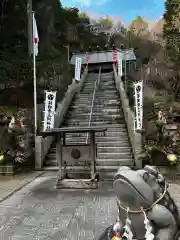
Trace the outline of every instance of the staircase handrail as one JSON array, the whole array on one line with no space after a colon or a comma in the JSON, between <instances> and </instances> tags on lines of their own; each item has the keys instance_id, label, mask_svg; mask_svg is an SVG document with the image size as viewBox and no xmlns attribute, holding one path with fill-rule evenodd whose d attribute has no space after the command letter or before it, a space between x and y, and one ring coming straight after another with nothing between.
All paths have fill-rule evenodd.
<instances>
[{"instance_id":1,"label":"staircase handrail","mask_svg":"<svg viewBox=\"0 0 180 240\"><path fill-rule=\"evenodd\" d=\"M128 97L127 96L122 82L120 76L117 75L117 72L114 64L113 63L113 68L115 80L117 91L118 91L120 95L121 103L123 110L126 123L129 137L132 147L132 149L135 160L136 167L141 168L142 168L142 162L140 158L140 156L142 149L142 135L140 132L134 131L134 125L133 127L134 121L134 113L131 109L129 103Z\"/></svg>"},{"instance_id":2,"label":"staircase handrail","mask_svg":"<svg viewBox=\"0 0 180 240\"><path fill-rule=\"evenodd\" d=\"M100 65L98 77L95 82L94 85L93 95L92 99L91 108L89 119L88 126L89 128L91 126L92 116L94 104L96 92L97 86L99 85L101 72L101 67ZM86 141L86 145L87 144L89 136L89 133L87 133Z\"/></svg>"}]
</instances>

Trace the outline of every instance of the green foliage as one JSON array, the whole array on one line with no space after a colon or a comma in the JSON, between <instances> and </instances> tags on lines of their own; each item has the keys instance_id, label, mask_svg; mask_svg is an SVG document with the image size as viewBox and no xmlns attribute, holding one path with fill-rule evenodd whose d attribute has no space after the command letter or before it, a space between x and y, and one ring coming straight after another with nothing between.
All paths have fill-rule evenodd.
<instances>
[{"instance_id":1,"label":"green foliage","mask_svg":"<svg viewBox=\"0 0 180 240\"><path fill-rule=\"evenodd\" d=\"M100 26L101 25L104 29L108 30L112 28L113 24L113 22L111 18L107 17L105 18L100 18L98 22Z\"/></svg>"},{"instance_id":2,"label":"green foliage","mask_svg":"<svg viewBox=\"0 0 180 240\"><path fill-rule=\"evenodd\" d=\"M180 2L177 0L166 0L165 3L164 25L163 32L163 36L165 40L165 45L168 59L169 67L169 68L173 69L173 78L171 79L172 85L172 91L174 95L175 100L179 101L180 97L180 86L179 82L180 78L180 38L179 39L180 33Z\"/></svg>"},{"instance_id":3,"label":"green foliage","mask_svg":"<svg viewBox=\"0 0 180 240\"><path fill-rule=\"evenodd\" d=\"M65 8L64 11L65 17L67 22L74 25L77 24L78 21L79 11L77 8Z\"/></svg>"},{"instance_id":4,"label":"green foliage","mask_svg":"<svg viewBox=\"0 0 180 240\"><path fill-rule=\"evenodd\" d=\"M155 101L157 101L153 98L145 97L143 103L143 108L144 114L147 120L155 120L157 117L156 113L157 109L155 107Z\"/></svg>"},{"instance_id":5,"label":"green foliage","mask_svg":"<svg viewBox=\"0 0 180 240\"><path fill-rule=\"evenodd\" d=\"M67 50L66 45L70 44L70 51L78 48L77 47L72 45L69 41L67 35L69 29L73 36L75 30L78 40L78 46L87 40L87 44L91 41L92 35L86 28L86 25L89 24L89 17L84 13L79 13L78 8L63 8L59 0L33 0L33 8L35 14L40 42L39 43L39 54L37 58L37 78L38 84L41 77L43 77L46 84L43 86L47 89L52 87L54 81L58 78L64 81L58 84L63 92L71 82L70 80L71 76L70 71L66 71L69 67L67 60ZM26 84L33 84L32 77L32 59L28 53L28 25L26 1L21 0L13 1L7 0L9 1L3 1L3 13L1 17L1 27L0 50L0 76L1 84L4 84L4 89L12 86L17 87Z\"/></svg>"},{"instance_id":6,"label":"green foliage","mask_svg":"<svg viewBox=\"0 0 180 240\"><path fill-rule=\"evenodd\" d=\"M142 17L138 16L137 17L135 20L133 20L129 27L130 32L132 32L135 36L140 37L141 37L148 34L148 24Z\"/></svg>"},{"instance_id":7,"label":"green foliage","mask_svg":"<svg viewBox=\"0 0 180 240\"><path fill-rule=\"evenodd\" d=\"M27 63L29 66L29 61L27 55L27 19L25 10L26 8L24 1L20 0L16 1L16 3L13 1L4 1L3 6L3 13L1 17L1 27L0 50L0 75L1 83L5 82L5 85L15 83L16 79L18 84L25 79L23 73L25 70L27 75L26 80L30 78L30 69L28 72L24 67Z\"/></svg>"},{"instance_id":8,"label":"green foliage","mask_svg":"<svg viewBox=\"0 0 180 240\"><path fill-rule=\"evenodd\" d=\"M178 0L166 0L165 3L165 8L166 10L164 16L165 23L164 24L163 34L165 39L166 47L169 58L175 65L176 66L178 66L178 70L179 70L180 56L180 43L179 39L180 31L180 1Z\"/></svg>"}]
</instances>

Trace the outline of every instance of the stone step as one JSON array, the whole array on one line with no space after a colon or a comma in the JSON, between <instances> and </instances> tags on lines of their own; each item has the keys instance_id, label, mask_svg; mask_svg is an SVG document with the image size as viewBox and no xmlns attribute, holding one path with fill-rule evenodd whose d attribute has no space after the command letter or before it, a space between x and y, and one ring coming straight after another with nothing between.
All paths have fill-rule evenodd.
<instances>
[{"instance_id":1,"label":"stone step","mask_svg":"<svg viewBox=\"0 0 180 240\"><path fill-rule=\"evenodd\" d=\"M131 152L131 148L129 142L121 142L121 144L118 143L120 142L114 143L116 142L109 142L111 143L107 142L101 142L99 143L98 141L97 146L97 151L100 152L104 152L104 151L103 147L104 148L106 149L107 147L108 150L107 151L110 151L109 149L112 149L112 152L113 151L116 152L115 148L119 149L117 151L121 150L122 149L123 149L122 151L124 152L129 151L127 152ZM49 153L56 153L56 146L53 146L50 151ZM74 145L78 143L73 141L71 142L67 142L66 144ZM84 141L80 142L79 141L79 145L80 143L81 145L85 143L85 141L83 142Z\"/></svg>"},{"instance_id":2,"label":"stone step","mask_svg":"<svg viewBox=\"0 0 180 240\"><path fill-rule=\"evenodd\" d=\"M128 136L126 135L122 136L96 136L96 143L100 142L98 141L102 142L102 141L106 142L110 141L110 142L114 141L115 142L121 142L128 141ZM86 137L85 136L83 137L67 137L66 140L68 143L73 142L84 142L86 141Z\"/></svg>"},{"instance_id":3,"label":"stone step","mask_svg":"<svg viewBox=\"0 0 180 240\"><path fill-rule=\"evenodd\" d=\"M120 142L118 141L119 142L111 141L112 142L106 141L99 141L96 143L98 147L100 146L105 147L109 146L110 147L115 147L119 146L132 148L130 146L130 142L129 144L128 140L125 140ZM77 141L74 141L73 139L71 140L66 142L66 144L68 144L72 145L77 144ZM81 140L83 141L78 141L78 144L85 144L85 140Z\"/></svg>"},{"instance_id":4,"label":"stone step","mask_svg":"<svg viewBox=\"0 0 180 240\"><path fill-rule=\"evenodd\" d=\"M96 134L96 139L98 142L99 138L106 139L107 139L107 142L110 138L112 139L113 137L113 140L117 140L124 139L124 138L128 139L128 137L126 136L128 136L127 132L115 133L114 134L109 132L106 132L105 136L103 133ZM81 134L77 135L79 134L75 135L69 134L66 136L66 140L68 141L72 139L74 140L75 139L81 140L82 138L82 140L87 137L87 134Z\"/></svg>"},{"instance_id":5,"label":"stone step","mask_svg":"<svg viewBox=\"0 0 180 240\"><path fill-rule=\"evenodd\" d=\"M77 108L82 107L91 108L92 106L91 102L86 103L82 101L77 101L73 102L70 106L71 107ZM112 107L116 106L117 107L121 107L121 104L120 100L116 100L112 102L112 99L111 101L105 102L103 103L103 107ZM97 104L93 107L96 108L98 107L98 104ZM99 107L102 107L102 104L99 104Z\"/></svg>"},{"instance_id":6,"label":"stone step","mask_svg":"<svg viewBox=\"0 0 180 240\"><path fill-rule=\"evenodd\" d=\"M48 166L54 167L58 166L58 163L54 154L54 156L48 154L46 158L45 164L43 165Z\"/></svg>"},{"instance_id":7,"label":"stone step","mask_svg":"<svg viewBox=\"0 0 180 240\"><path fill-rule=\"evenodd\" d=\"M117 142L113 141L105 141L101 140L103 141L98 141L97 144L98 147L116 147L118 146L131 148L130 145L129 141L128 140L127 138L126 140L122 140Z\"/></svg>"},{"instance_id":8,"label":"stone step","mask_svg":"<svg viewBox=\"0 0 180 240\"><path fill-rule=\"evenodd\" d=\"M113 96L113 95L117 95L117 92L116 88L112 89L107 89L106 87L106 90L101 91L100 92L99 87L96 92L96 94L102 93L103 94L108 95L109 94Z\"/></svg>"},{"instance_id":9,"label":"stone step","mask_svg":"<svg viewBox=\"0 0 180 240\"><path fill-rule=\"evenodd\" d=\"M92 97L91 95L89 96L85 97L87 96L78 96L74 98L74 101L75 103L80 101L86 103L88 101L92 102L93 95Z\"/></svg>"},{"instance_id":10,"label":"stone step","mask_svg":"<svg viewBox=\"0 0 180 240\"><path fill-rule=\"evenodd\" d=\"M83 114L81 115L88 115L86 114L90 115L91 114L99 116L103 115L107 116L106 115L112 116L110 115L123 115L123 112L120 108L119 110L115 109L114 111L107 108L105 109L103 109L103 105L102 107L98 107L98 109L96 106L95 110L93 106L92 112L90 106L89 108L85 108L79 109L80 108L69 109L69 110L66 115L70 115L69 116L73 114L79 115Z\"/></svg>"},{"instance_id":11,"label":"stone step","mask_svg":"<svg viewBox=\"0 0 180 240\"><path fill-rule=\"evenodd\" d=\"M107 118L115 118L115 119L120 117L123 118L124 118L124 116L121 110L121 112L114 113L116 112L107 112L99 111L95 112L93 111L91 115L90 110L90 109L86 111L81 111L75 110L77 111L72 111L66 112L68 113L64 116L67 118L73 118L74 120L77 119L81 119L83 118L86 122L88 118L89 119L90 116L96 118L96 117L102 121L106 119Z\"/></svg>"},{"instance_id":12,"label":"stone step","mask_svg":"<svg viewBox=\"0 0 180 240\"><path fill-rule=\"evenodd\" d=\"M97 153L113 153L111 152L115 153L119 153L117 154L121 153L119 154L124 153L131 154L132 156L131 148L129 146L125 147L121 146L122 147L110 147L108 146L104 147L98 146L97 149Z\"/></svg>"},{"instance_id":13,"label":"stone step","mask_svg":"<svg viewBox=\"0 0 180 240\"><path fill-rule=\"evenodd\" d=\"M95 99L99 99L103 101L104 100L108 100L113 99L116 100L114 99L119 99L119 96L116 94L101 93L96 93L95 98Z\"/></svg>"},{"instance_id":14,"label":"stone step","mask_svg":"<svg viewBox=\"0 0 180 240\"><path fill-rule=\"evenodd\" d=\"M110 105L114 106L112 105L115 103L121 104L120 103L120 99L118 98L113 98L109 99L110 98L98 97L100 98L96 98L93 103L95 104L93 105L98 105L98 103L101 107L102 105L104 106L105 104ZM73 103L76 104L88 104L88 106L92 106L92 100L91 96L90 98L86 98L80 97L78 98L76 98ZM115 101L117 102L112 103L112 99Z\"/></svg>"},{"instance_id":15,"label":"stone step","mask_svg":"<svg viewBox=\"0 0 180 240\"><path fill-rule=\"evenodd\" d=\"M85 118L83 119L88 118L88 120L90 116L96 118L97 116L97 118L102 120L102 121L107 118L120 118L118 117L124 118L124 115L122 111L120 113L120 111L116 113L114 112L103 112L103 110L102 109L98 111L95 112L93 109L92 114L90 113L90 109L86 111L81 111L75 110L77 111L71 111L66 114L66 117L70 117L80 119Z\"/></svg>"},{"instance_id":16,"label":"stone step","mask_svg":"<svg viewBox=\"0 0 180 240\"><path fill-rule=\"evenodd\" d=\"M117 92L117 91L110 92L100 91L97 90L95 94L96 98L97 96L99 97L101 97L110 98L108 99L113 98L119 98L119 96ZM86 97L90 96L89 97L93 96L93 91L91 90L87 92L86 91L85 89L84 91L80 93L75 95L74 98L82 97Z\"/></svg>"},{"instance_id":17,"label":"stone step","mask_svg":"<svg viewBox=\"0 0 180 240\"><path fill-rule=\"evenodd\" d=\"M98 103L102 104L107 103L111 104L112 100L118 102L120 102L120 100L118 96L116 97L112 96L112 97L110 96L106 97L102 96L96 96L95 101L94 99L94 103L98 104L96 103ZM77 103L86 103L90 101L92 104L92 98L94 97L88 96L90 97L77 96L79 97L74 98L74 102Z\"/></svg>"},{"instance_id":18,"label":"stone step","mask_svg":"<svg viewBox=\"0 0 180 240\"><path fill-rule=\"evenodd\" d=\"M112 138L112 136L96 136L96 144L99 146L108 146L108 142L110 145L110 147L125 146L130 146L129 140L127 134L126 135L124 134L117 138ZM84 144L87 138L87 136L81 136L77 137L73 136L74 137L67 137L66 140L66 144L76 144L76 143L80 144Z\"/></svg>"},{"instance_id":19,"label":"stone step","mask_svg":"<svg viewBox=\"0 0 180 240\"><path fill-rule=\"evenodd\" d=\"M103 129L104 128L107 128L108 131L111 131L112 128L112 131L116 131L118 128L118 130L123 128L124 129L125 129L125 125L123 121L122 123L118 123L108 124L102 124ZM88 126L87 121L86 124L83 125L83 122L81 122L82 124L82 126ZM63 123L62 127L67 127L66 122L65 124ZM98 127L100 125L101 127L101 124L98 124ZM71 127L71 125L68 126Z\"/></svg>"},{"instance_id":20,"label":"stone step","mask_svg":"<svg viewBox=\"0 0 180 240\"><path fill-rule=\"evenodd\" d=\"M115 132L109 131L111 130L104 132L106 133L96 133L95 136L98 137L103 137L101 136L105 137L103 136L110 137L127 136L127 131L122 129L122 131ZM68 133L67 135L66 133L66 138L79 137L83 137L87 136L87 133Z\"/></svg>"},{"instance_id":21,"label":"stone step","mask_svg":"<svg viewBox=\"0 0 180 240\"><path fill-rule=\"evenodd\" d=\"M89 121L91 115L91 122L92 121L94 120L92 119L99 121L117 120L119 120L124 119L123 115L116 114L118 115L112 114L97 114L93 113L90 115L91 114L84 113L86 114L81 113L79 114L75 113L71 115L66 115L64 118L64 120L69 120L73 118L73 121L80 121L84 120L85 121Z\"/></svg>"},{"instance_id":22,"label":"stone step","mask_svg":"<svg viewBox=\"0 0 180 240\"><path fill-rule=\"evenodd\" d=\"M45 166L41 169L44 171L55 171L55 172L59 171L59 167L57 166Z\"/></svg>"},{"instance_id":23,"label":"stone step","mask_svg":"<svg viewBox=\"0 0 180 240\"><path fill-rule=\"evenodd\" d=\"M123 115L123 114L122 110L118 109L94 109L93 107L92 115L94 115L101 116L102 114L106 116L107 115ZM88 116L91 114L91 108L83 108L85 109L80 110L82 109L77 109L69 110L66 115L69 116L75 115Z\"/></svg>"},{"instance_id":24,"label":"stone step","mask_svg":"<svg viewBox=\"0 0 180 240\"><path fill-rule=\"evenodd\" d=\"M98 112L105 113L114 113L119 114L117 113L122 114L123 112L123 111L119 105L111 107L111 108L108 106L103 106L97 105L95 106L94 104L93 109L93 113L100 113ZM76 107L72 106L70 106L68 110L68 112L76 112L89 113L90 115L91 109L92 106L77 107L76 105Z\"/></svg>"},{"instance_id":25,"label":"stone step","mask_svg":"<svg viewBox=\"0 0 180 240\"><path fill-rule=\"evenodd\" d=\"M106 112L110 112L121 113L123 112L119 105L115 106L111 106L113 107L107 106L94 106L93 108L93 112L100 112L98 111ZM78 107L74 105L69 107L69 111L67 112L75 111L82 112L86 111L86 112L90 113L91 109L91 106Z\"/></svg>"},{"instance_id":26,"label":"stone step","mask_svg":"<svg viewBox=\"0 0 180 240\"><path fill-rule=\"evenodd\" d=\"M107 109L112 109L116 108L115 109L119 108L121 111L122 113L122 109L120 103L112 104L114 105L109 104L105 104L95 103L94 102L93 111L97 112L100 111L107 111ZM86 110L85 111L89 110L90 113L92 106L92 104L88 102L87 104L83 103L77 103L79 104L75 105L76 104L69 106L69 110L75 110L82 111Z\"/></svg>"},{"instance_id":27,"label":"stone step","mask_svg":"<svg viewBox=\"0 0 180 240\"><path fill-rule=\"evenodd\" d=\"M64 121L63 125L67 127L68 126L70 127L75 126L73 127L80 126L78 127L84 126L82 127L87 126L88 128L89 124L89 121L85 122L80 119L79 121L77 120L68 119L68 121L66 118L66 121ZM119 123L124 123L124 119L122 118L123 119L113 120L111 119L102 121L101 119L101 121L91 122L91 126L103 126L109 124L109 125Z\"/></svg>"},{"instance_id":28,"label":"stone step","mask_svg":"<svg viewBox=\"0 0 180 240\"><path fill-rule=\"evenodd\" d=\"M116 153L122 152L131 153L131 149L130 146L126 145L128 146L102 146L98 144L97 145L97 151L98 153L109 152L118 152ZM53 147L52 147L49 153L56 153L56 146L55 146Z\"/></svg>"},{"instance_id":29,"label":"stone step","mask_svg":"<svg viewBox=\"0 0 180 240\"><path fill-rule=\"evenodd\" d=\"M113 84L109 85L111 84L107 85L103 84L104 85L100 85L97 89L98 92L103 92L107 90L107 89L111 91L115 91L116 90L117 92L115 85Z\"/></svg>"},{"instance_id":30,"label":"stone step","mask_svg":"<svg viewBox=\"0 0 180 240\"><path fill-rule=\"evenodd\" d=\"M121 166L132 166L133 164L133 160L132 158L126 159L127 158L123 159L101 159L97 158L96 161L96 167L101 167L101 171L106 171L109 166L113 167L117 167L114 169L118 169Z\"/></svg>"},{"instance_id":31,"label":"stone step","mask_svg":"<svg viewBox=\"0 0 180 240\"><path fill-rule=\"evenodd\" d=\"M109 159L115 159L120 161L122 159L132 159L132 154L129 150L129 153L123 152L118 152L120 153L114 152L105 152L107 153L103 152L97 154L99 155L97 155L99 159L104 159L102 160Z\"/></svg>"}]
</instances>

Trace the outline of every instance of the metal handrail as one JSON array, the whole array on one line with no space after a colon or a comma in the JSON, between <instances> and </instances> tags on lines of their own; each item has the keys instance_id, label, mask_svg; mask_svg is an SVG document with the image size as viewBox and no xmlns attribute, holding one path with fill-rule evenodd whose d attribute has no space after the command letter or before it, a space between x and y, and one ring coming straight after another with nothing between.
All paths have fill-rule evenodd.
<instances>
[{"instance_id":1,"label":"metal handrail","mask_svg":"<svg viewBox=\"0 0 180 240\"><path fill-rule=\"evenodd\" d=\"M100 80L101 71L101 67L100 65L98 77L94 84L94 88L92 101L90 115L88 125L89 127L91 124L92 116L94 104L96 92L97 87L97 83L99 86ZM87 144L89 136L89 133L87 133L86 141L86 145Z\"/></svg>"}]
</instances>

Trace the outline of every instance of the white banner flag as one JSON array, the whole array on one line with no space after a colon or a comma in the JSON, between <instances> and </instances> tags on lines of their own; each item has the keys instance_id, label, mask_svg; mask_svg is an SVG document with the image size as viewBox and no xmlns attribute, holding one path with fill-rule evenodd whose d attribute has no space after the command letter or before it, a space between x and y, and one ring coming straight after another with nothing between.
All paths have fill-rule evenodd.
<instances>
[{"instance_id":1,"label":"white banner flag","mask_svg":"<svg viewBox=\"0 0 180 240\"><path fill-rule=\"evenodd\" d=\"M35 56L39 55L38 54L38 47L39 39L37 27L36 20L33 14L33 37L34 51Z\"/></svg>"},{"instance_id":2,"label":"white banner flag","mask_svg":"<svg viewBox=\"0 0 180 240\"><path fill-rule=\"evenodd\" d=\"M118 62L118 76L122 77L123 74L122 69L122 59L119 59Z\"/></svg>"},{"instance_id":3,"label":"white banner flag","mask_svg":"<svg viewBox=\"0 0 180 240\"><path fill-rule=\"evenodd\" d=\"M135 104L136 120L136 130L141 130L143 126L143 81L140 81L134 84L135 100Z\"/></svg>"},{"instance_id":4,"label":"white banner flag","mask_svg":"<svg viewBox=\"0 0 180 240\"><path fill-rule=\"evenodd\" d=\"M80 81L81 75L81 67L82 59L77 57L76 57L75 72L75 80Z\"/></svg>"},{"instance_id":5,"label":"white banner flag","mask_svg":"<svg viewBox=\"0 0 180 240\"><path fill-rule=\"evenodd\" d=\"M56 92L50 92L46 91L45 109L44 116L44 131L48 130L46 129L50 129L54 128L54 116L55 112L56 98Z\"/></svg>"}]
</instances>

